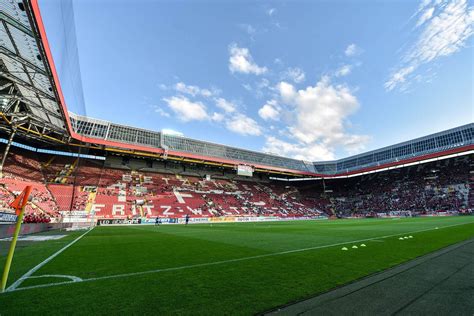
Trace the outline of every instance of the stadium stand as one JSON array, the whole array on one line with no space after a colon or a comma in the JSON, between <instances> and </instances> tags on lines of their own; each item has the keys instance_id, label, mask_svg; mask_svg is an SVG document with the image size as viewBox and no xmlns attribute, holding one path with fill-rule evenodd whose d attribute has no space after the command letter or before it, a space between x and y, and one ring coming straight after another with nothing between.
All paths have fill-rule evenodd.
<instances>
[{"instance_id":1,"label":"stadium stand","mask_svg":"<svg viewBox=\"0 0 474 316\"><path fill-rule=\"evenodd\" d=\"M188 215L195 218L204 217L255 217L260 216L286 218L301 218L319 216L336 217L373 217L422 215L442 213L471 213L473 203L473 155L468 155L353 177L345 178L293 182L272 180L268 177L242 178L216 169L209 180L197 166L181 167L179 174L173 163L172 168L148 168L140 159L112 156L104 161L98 161L47 154L37 154L15 147L10 150L10 155L4 166L4 176L0 181L3 207L28 184L33 186L33 199L27 210L27 221L59 221L68 211L81 211L92 215L96 218L113 219L153 218L157 216L165 218L179 218ZM131 168L141 166L140 170Z\"/></svg>"},{"instance_id":2,"label":"stadium stand","mask_svg":"<svg viewBox=\"0 0 474 316\"><path fill-rule=\"evenodd\" d=\"M408 214L412 212L418 212L422 214L441 212L451 212L466 211L472 207L472 172L472 155L404 168L396 169L391 171L352 178L342 182L327 182L327 188L333 192L326 194L331 196L331 207L340 216L375 216L380 213L391 214Z\"/></svg>"}]
</instances>

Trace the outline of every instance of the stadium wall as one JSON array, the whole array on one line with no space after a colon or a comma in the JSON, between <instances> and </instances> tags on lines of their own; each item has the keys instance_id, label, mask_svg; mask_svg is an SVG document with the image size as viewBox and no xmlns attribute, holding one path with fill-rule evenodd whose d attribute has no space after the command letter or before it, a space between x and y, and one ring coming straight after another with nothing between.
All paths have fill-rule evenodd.
<instances>
[{"instance_id":1,"label":"stadium wall","mask_svg":"<svg viewBox=\"0 0 474 316\"><path fill-rule=\"evenodd\" d=\"M72 223L23 223L21 227L20 235L27 235L35 233L61 229L66 229L72 227ZM0 224L0 238L8 238L13 236L15 230L16 224Z\"/></svg>"}]
</instances>

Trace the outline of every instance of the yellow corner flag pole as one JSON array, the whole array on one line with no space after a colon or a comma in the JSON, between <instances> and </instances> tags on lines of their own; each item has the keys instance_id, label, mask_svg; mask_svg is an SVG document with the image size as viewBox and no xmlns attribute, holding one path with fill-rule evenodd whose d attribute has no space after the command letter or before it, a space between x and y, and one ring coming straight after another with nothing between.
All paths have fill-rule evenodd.
<instances>
[{"instance_id":1,"label":"yellow corner flag pole","mask_svg":"<svg viewBox=\"0 0 474 316\"><path fill-rule=\"evenodd\" d=\"M20 232L22 222L24 213L28 200L31 190L31 186L27 186L23 192L11 203L11 206L15 208L17 215L17 221L15 230L10 247L4 269L1 282L1 292L4 292L6 287L8 277L10 268L14 253L18 236Z\"/></svg>"}]
</instances>

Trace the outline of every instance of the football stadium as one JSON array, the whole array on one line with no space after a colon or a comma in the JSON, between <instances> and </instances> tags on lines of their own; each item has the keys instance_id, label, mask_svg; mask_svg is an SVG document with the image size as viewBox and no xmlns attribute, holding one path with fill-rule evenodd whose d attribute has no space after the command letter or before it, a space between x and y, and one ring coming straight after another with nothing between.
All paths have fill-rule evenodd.
<instances>
[{"instance_id":1,"label":"football stadium","mask_svg":"<svg viewBox=\"0 0 474 316\"><path fill-rule=\"evenodd\" d=\"M81 77L73 1L0 0L0 268L3 274L0 298L0 315L131 314L240 315L268 314L353 315L390 315L401 314L474 315L474 135L472 85L472 54L466 71L470 79L470 114L463 124L444 129L434 126L434 131L375 147L311 160L309 143L295 155L282 150L277 153L251 146L221 143L212 137L204 138L198 129L188 136L164 130L172 116L162 110L156 126L123 123L136 114L131 104L129 114L107 105L109 96L103 92L101 108L108 109L111 118L90 116L83 92L87 77ZM232 113L242 121L253 121L222 98L222 92L179 83L173 88L188 96L173 109L177 97L163 98L178 117L178 124L191 124L183 110L192 96L215 99L227 111L202 120L219 124ZM239 72L258 76L272 71L253 62L248 49L229 45L231 75L237 76ZM461 42L472 34L473 7L464 1L448 1L430 11L416 27L424 27L438 11L464 8L470 12ZM280 100L291 97L295 105L317 88L356 94L326 78L307 90L286 89ZM276 30L287 30L290 26L276 24L277 2L269 2L264 12ZM270 101L258 113L265 120L280 110L284 107ZM253 41L262 33L247 24L241 31ZM404 84L415 66L403 78L385 85L388 91L396 84ZM364 51L348 45L345 56L356 56ZM334 73L333 78L341 78L361 65ZM270 127L268 141L282 134ZM119 68L115 76L134 81ZM304 74L297 73L294 83L304 81ZM403 134L401 129L387 131L388 135ZM115 7L115 2L103 2L103 8ZM455 110L455 104L446 105L445 111ZM455 47L468 46L472 53L472 41ZM277 92L267 84L268 94ZM342 132L339 139L353 137ZM363 141L355 137L346 143ZM220 5L210 1L208 8ZM180 11L187 2L179 2ZM154 5L171 5L165 1Z\"/></svg>"}]
</instances>

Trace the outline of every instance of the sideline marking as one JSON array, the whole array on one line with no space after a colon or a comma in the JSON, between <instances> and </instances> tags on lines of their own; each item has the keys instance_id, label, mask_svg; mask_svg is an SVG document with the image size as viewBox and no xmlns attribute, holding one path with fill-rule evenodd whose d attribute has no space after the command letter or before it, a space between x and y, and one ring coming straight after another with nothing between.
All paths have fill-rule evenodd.
<instances>
[{"instance_id":1,"label":"sideline marking","mask_svg":"<svg viewBox=\"0 0 474 316\"><path fill-rule=\"evenodd\" d=\"M449 225L437 228L432 228L408 232L394 234L363 239L347 241L334 244L324 245L306 248L297 249L259 255L219 261L183 266L159 269L121 274L99 277L83 279L80 281L67 281L44 284L12 289L8 288L5 292L9 292L39 288L43 288L67 284L76 283L88 282L101 280L123 278L133 276L152 274L162 272L181 270L199 267L203 267L250 260L263 258L287 254L302 252L319 249L327 248L354 243L379 239L384 239L407 234L411 234L458 226L472 224L472 222L466 223Z\"/></svg>"},{"instance_id":2,"label":"sideline marking","mask_svg":"<svg viewBox=\"0 0 474 316\"><path fill-rule=\"evenodd\" d=\"M84 236L94 229L94 227L93 227L81 235L65 246L36 266L27 272L11 285L4 292L8 292L16 290L19 285L25 280L30 277L31 277L31 275L42 267L53 259L78 241ZM67 281L68 283L71 282L77 282L75 281Z\"/></svg>"}]
</instances>

